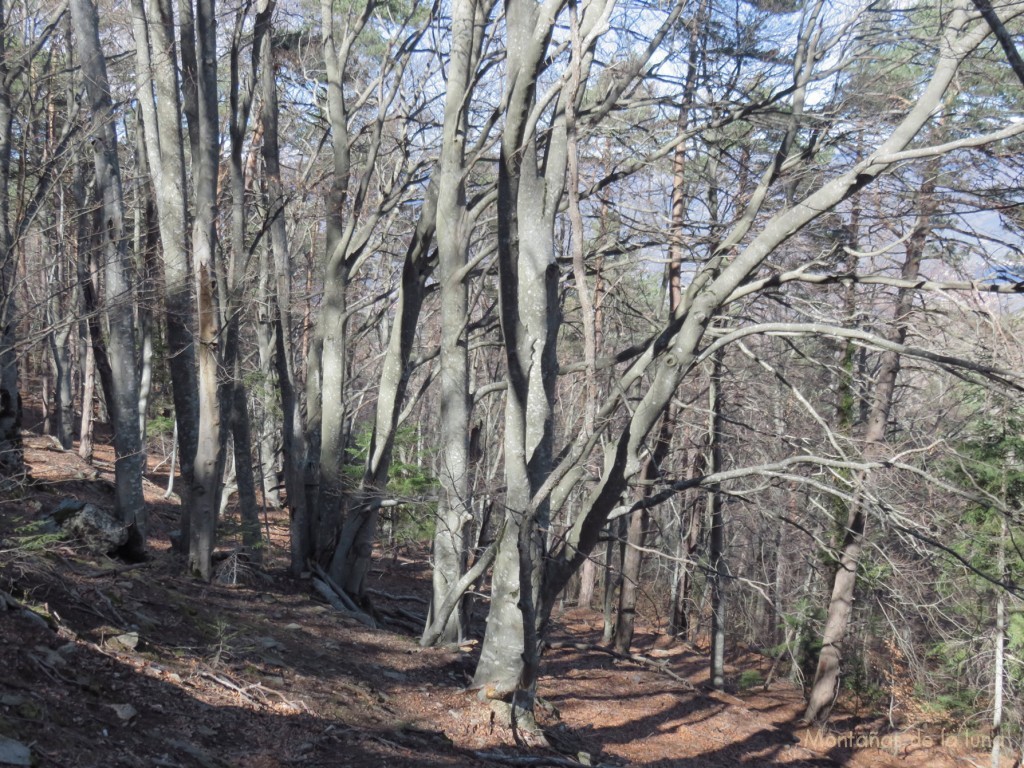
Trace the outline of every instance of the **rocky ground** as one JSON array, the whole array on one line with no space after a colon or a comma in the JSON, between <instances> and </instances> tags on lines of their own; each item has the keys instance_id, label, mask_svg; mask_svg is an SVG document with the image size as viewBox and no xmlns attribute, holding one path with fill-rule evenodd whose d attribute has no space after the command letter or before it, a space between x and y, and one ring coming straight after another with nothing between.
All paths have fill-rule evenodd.
<instances>
[{"instance_id":1,"label":"rocky ground","mask_svg":"<svg viewBox=\"0 0 1024 768\"><path fill-rule=\"evenodd\" d=\"M541 720L552 748L520 746L468 689L476 644L441 650L420 650L413 630L430 588L425 551L415 547L382 551L372 574L373 597L386 621L374 630L337 613L310 590L310 583L285 576L287 518L270 512L265 521L272 540L261 568L248 567L226 549L215 581L208 585L184 576L168 542L178 514L176 498L163 499L166 479L153 460L145 488L152 521L149 560L134 564L96 555L35 525L65 498L111 507L112 456L100 445L93 466L55 447L49 438L29 435L25 441L32 479L0 499L0 765L198 768L282 768L286 766L494 766L503 765L768 766L954 766L988 763L982 740L932 723L892 732L884 719L841 713L830 732L792 729L802 707L802 691L784 681L726 694L705 690L707 659L701 649L682 645L659 647L654 632L639 632L634 660L618 658L600 649L600 616L574 609L561 614L543 667ZM766 676L771 661L748 651L733 657L732 682Z\"/></svg>"}]
</instances>

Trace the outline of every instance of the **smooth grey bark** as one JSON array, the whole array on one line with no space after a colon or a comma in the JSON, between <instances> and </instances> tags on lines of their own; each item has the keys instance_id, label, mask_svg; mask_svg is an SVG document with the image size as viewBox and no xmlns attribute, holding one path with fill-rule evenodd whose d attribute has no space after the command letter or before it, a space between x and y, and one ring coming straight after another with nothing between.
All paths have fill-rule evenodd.
<instances>
[{"instance_id":1,"label":"smooth grey bark","mask_svg":"<svg viewBox=\"0 0 1024 768\"><path fill-rule=\"evenodd\" d=\"M302 573L313 553L313 536L306 484L307 445L299 398L292 341L295 330L291 294L292 265L285 219L285 198L282 187L279 142L279 111L272 40L272 27L274 4L273 0L260 4L258 12L266 15L268 29L262 38L261 103L260 119L263 129L262 157L264 166L265 196L269 220L270 246L273 258L272 281L273 299L268 310L274 329L274 360L281 399L282 417L282 446L286 500L290 513L290 572L297 577Z\"/></svg>"},{"instance_id":2,"label":"smooth grey bark","mask_svg":"<svg viewBox=\"0 0 1024 768\"><path fill-rule=\"evenodd\" d=\"M418 304L410 303L399 317L400 334L394 333L386 358L374 421L374 448L355 493L345 499L342 468L351 425L346 403L348 392L347 288L349 279L360 271L370 252L370 239L377 226L407 197L416 169L411 166L383 181L377 173L377 160L384 147L385 134L396 115L390 111L399 99L403 77L413 60L412 54L428 26L416 21L418 5L411 5L399 23L403 33L395 36L380 59L385 65L377 76L378 103L366 129L357 163L353 163L350 142L362 137L349 134L349 110L343 85L356 61L353 46L377 8L373 1L349 17L344 34L339 36L329 1L322 3L325 57L328 74L328 113L331 125L333 175L328 197L326 271L323 306L318 327L316 346L310 360L307 395L310 454L319 457L319 484L313 527L318 541L314 551L330 556L329 574L351 595L365 602L365 579L370 567L380 508L379 500L390 466L392 445L409 372L402 373L408 362L406 326L418 316ZM422 272L434 231L435 190L431 186L426 192L417 225L406 255L406 268L413 260L412 273ZM382 199L370 206L371 183L377 180Z\"/></svg>"},{"instance_id":3,"label":"smooth grey bark","mask_svg":"<svg viewBox=\"0 0 1024 768\"><path fill-rule=\"evenodd\" d=\"M343 471L348 434L347 387L349 356L347 335L348 287L353 261L346 249L345 213L349 202L349 184L352 167L348 106L343 85L353 45L371 18L374 3L368 1L357 13L353 9L343 32L339 31L332 1L320 0L324 60L327 78L327 113L330 125L332 173L326 197L325 274L321 312L317 325L317 366L309 370L308 381L315 389L307 393L308 419L311 433L310 447L315 449L319 478L313 508L313 551L318 560L327 553L341 522L344 478ZM330 575L347 589L342 577L343 563L330 569Z\"/></svg>"},{"instance_id":4,"label":"smooth grey bark","mask_svg":"<svg viewBox=\"0 0 1024 768\"><path fill-rule=\"evenodd\" d=\"M161 244L167 356L175 414L177 453L182 482L178 487L182 502L180 520L182 549L189 545L191 519L189 493L192 488L199 424L196 354L192 330L196 309L192 293L193 275L189 259L188 205L186 184L178 58L174 34L175 21L170 0L150 0L147 10L143 0L132 0L133 33L136 49L136 79L138 99L143 118L145 154L156 205Z\"/></svg>"},{"instance_id":5,"label":"smooth grey bark","mask_svg":"<svg viewBox=\"0 0 1024 768\"><path fill-rule=\"evenodd\" d=\"M625 539L627 534L626 521L623 517L610 523L607 530L607 538L603 568L602 611L603 618L602 643L609 644L614 640L616 627L615 619L616 603L616 596L621 588L622 580L622 543ZM616 553L618 553L618 559L619 567L616 569Z\"/></svg>"},{"instance_id":6,"label":"smooth grey bark","mask_svg":"<svg viewBox=\"0 0 1024 768\"><path fill-rule=\"evenodd\" d=\"M109 329L108 352L111 369L111 392L107 393L110 401L115 453L115 508L119 519L128 526L130 536L126 551L133 556L141 557L145 549L147 514L142 491L142 456L139 433L137 355L132 310L131 266L124 222L124 207L113 110L104 57L100 47L97 11L91 0L73 0L71 4L72 23L78 43L82 74L89 101L89 117L93 125L94 164L97 192L102 201L101 245L104 258L105 312Z\"/></svg>"},{"instance_id":7,"label":"smooth grey bark","mask_svg":"<svg viewBox=\"0 0 1024 768\"><path fill-rule=\"evenodd\" d=\"M505 0L505 16L508 44L503 128L498 177L498 250L500 315L508 375L505 428L506 525L495 561L488 623L473 683L490 699L507 707L511 723L533 729L532 713L540 660L540 642L549 612L572 573L551 592L545 578L546 542L550 518L549 492L542 493L552 473L554 428L553 409L557 362L556 346L560 315L558 299L559 270L554 255L554 222L564 194L568 155L566 104L572 89L559 90L543 142L537 137L537 124L543 110L537 103L537 75L542 68L557 18L564 6L562 1ZM610 0L585 3L578 20L572 5L572 23L579 23L579 44L572 62L579 83L587 82L595 45L615 4Z\"/></svg>"},{"instance_id":8,"label":"smooth grey bark","mask_svg":"<svg viewBox=\"0 0 1024 768\"><path fill-rule=\"evenodd\" d=\"M212 554L215 543L220 484L224 458L220 436L222 426L219 394L217 343L220 330L215 289L217 182L219 163L219 126L218 122L216 24L215 0L196 0L194 19L182 19L183 55L190 46L185 44L188 30L193 30L195 49L194 90L190 87L186 76L186 105L193 90L197 106L193 116L186 107L193 144L192 157L195 198L195 214L192 233L193 261L198 318L197 344L199 417L198 434L192 485L189 492L190 504L188 569L205 581L212 577ZM185 72L189 73L191 55L186 55Z\"/></svg>"},{"instance_id":9,"label":"smooth grey bark","mask_svg":"<svg viewBox=\"0 0 1024 768\"><path fill-rule=\"evenodd\" d=\"M150 297L154 295L157 287L158 255L160 238L154 199L149 185L141 184L135 188L133 248L138 276L138 288L134 311L139 340L139 426L140 442L143 452L143 467L146 463L145 455L147 448L147 422L149 403L153 385L154 328L157 324L153 305ZM135 161L141 175L149 178L148 157L145 150L144 128L137 124L135 132ZM140 115L139 124L143 121Z\"/></svg>"},{"instance_id":10,"label":"smooth grey bark","mask_svg":"<svg viewBox=\"0 0 1024 768\"><path fill-rule=\"evenodd\" d=\"M428 278L433 270L433 261L430 252L437 221L437 183L432 179L425 193L416 227L406 251L397 304L379 381L373 427L365 466L359 489L345 519L331 563L332 578L335 572L342 577L342 586L354 597L363 598L366 575L370 567L373 544L376 538L379 514L393 456L394 439L398 428L412 370L411 356Z\"/></svg>"},{"instance_id":11,"label":"smooth grey bark","mask_svg":"<svg viewBox=\"0 0 1024 768\"><path fill-rule=\"evenodd\" d=\"M63 238L48 237L49 246L54 259L47 276L49 286L59 286L59 290L51 290L45 301L44 314L46 324L52 329L46 334L54 383L54 414L53 433L63 449L68 450L73 447L73 432L74 412L70 342L72 330L77 324L67 321L78 298L63 242ZM50 232L63 221L63 209L50 222Z\"/></svg>"},{"instance_id":12,"label":"smooth grey bark","mask_svg":"<svg viewBox=\"0 0 1024 768\"><path fill-rule=\"evenodd\" d=\"M278 470L282 449L281 435L283 426L277 407L279 403L279 389L275 364L276 344L276 323L273 309L275 302L273 252L269 237L260 249L260 259L256 289L257 319L255 333L259 364L260 380L256 419L259 425L257 430L256 441L263 499L264 504L276 509L281 507L281 497L279 485ZM267 62L273 78L274 68L271 62ZM264 183L264 203L266 195Z\"/></svg>"},{"instance_id":13,"label":"smooth grey bark","mask_svg":"<svg viewBox=\"0 0 1024 768\"><path fill-rule=\"evenodd\" d=\"M264 1L256 15L252 36L248 78L243 83L241 53L245 20L250 4L237 13L229 58L230 71L229 86L230 116L229 122L231 211L230 240L231 259L223 279L225 298L222 305L223 346L221 365L226 374L222 382L222 412L228 414L234 449L234 464L244 548L250 558L259 558L262 539L255 489L247 389L242 379L240 356L242 308L245 291L250 288L245 279L250 254L246 234L248 218L247 198L251 192L252 165L258 155L251 153L248 174L243 159L245 140L264 50L262 40L269 30L271 7ZM221 452L226 451L226 429L221 436Z\"/></svg>"},{"instance_id":14,"label":"smooth grey bark","mask_svg":"<svg viewBox=\"0 0 1024 768\"><path fill-rule=\"evenodd\" d=\"M491 701L507 703L511 722L530 725L539 664L536 617L537 590L540 584L536 571L541 566L549 510L546 502L535 506L531 500L551 469L554 383L557 370L555 347L558 319L557 284L559 271L554 259L552 221L563 189L566 157L564 117L560 117L551 137L546 179L535 136L529 130L528 117L537 95L535 75L546 52L553 23L563 5L560 0L550 0L541 6L530 0L506 0L507 49L504 129L502 135L498 182L498 252L500 312L508 376L505 419L506 526L499 541L492 579L491 606L474 682Z\"/></svg>"},{"instance_id":15,"label":"smooth grey bark","mask_svg":"<svg viewBox=\"0 0 1024 768\"><path fill-rule=\"evenodd\" d=\"M440 613L445 599L466 570L468 551L468 524L473 520L470 481L469 429L472 403L469 388L467 260L472 223L466 202L466 141L469 128L468 116L472 95L472 81L494 0L456 0L452 8L451 46L448 65L441 152L438 167L437 238L441 312L439 379L441 406L441 449L438 478L440 489L433 546L432 598L427 625ZM435 643L455 643L461 641L465 630L463 610L452 610Z\"/></svg>"},{"instance_id":16,"label":"smooth grey bark","mask_svg":"<svg viewBox=\"0 0 1024 768\"><path fill-rule=\"evenodd\" d=\"M550 511L548 498L534 499L551 472L553 456L555 383L558 369L556 350L560 313L558 294L559 271L554 253L554 222L564 194L567 165L566 89L559 94L546 141L540 142L536 134L536 76L546 55L555 21L563 7L561 0L551 0L539 5L531 0L506 0L505 9L508 49L506 69L505 106L498 180L498 250L500 315L508 377L505 420L506 527L500 540L493 573L491 607L474 682L490 699L508 704L511 721L530 728L540 657L540 615L538 608ZM587 80L597 35L614 3L597 0L586 5L579 20L581 45L574 63L580 83Z\"/></svg>"},{"instance_id":17,"label":"smooth grey bark","mask_svg":"<svg viewBox=\"0 0 1024 768\"><path fill-rule=\"evenodd\" d=\"M97 371L95 351L92 341L91 320L79 320L78 325L79 344L83 351L80 351L82 388L81 399L82 409L79 431L79 457L86 461L91 462L93 454L95 391ZM90 234L89 217L83 215L78 218L75 236L76 249L77 295L81 308L88 311L87 292L93 287L85 284L90 280L87 267L87 261L92 247ZM78 208L82 210L85 203L85 166L81 163L77 163L72 177L71 192Z\"/></svg>"}]
</instances>

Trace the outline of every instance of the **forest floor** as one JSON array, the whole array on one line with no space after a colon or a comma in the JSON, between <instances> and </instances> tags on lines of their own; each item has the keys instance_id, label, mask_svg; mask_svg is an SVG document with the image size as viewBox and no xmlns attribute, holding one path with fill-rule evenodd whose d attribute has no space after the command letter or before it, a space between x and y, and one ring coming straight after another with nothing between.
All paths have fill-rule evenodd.
<instances>
[{"instance_id":1,"label":"forest floor","mask_svg":"<svg viewBox=\"0 0 1024 768\"><path fill-rule=\"evenodd\" d=\"M430 578L423 548L381 551L371 575L372 598L396 622L374 630L338 614L311 591L309 582L286 578L287 515L271 512L266 521L271 540L263 566L255 570L227 556L212 584L185 577L167 536L177 523L177 501L162 498L167 475L151 474L144 485L151 519L151 558L137 565L91 555L71 543L30 536L30 526L68 497L112 507L113 467L109 448L99 445L92 466L57 448L49 438L26 435L26 457L32 477L19 492L0 499L0 588L15 601L0 616L0 764L17 764L19 747L30 748L32 765L65 767L280 768L287 766L497 766L501 765L768 766L939 767L988 764L984 746L976 737L909 717L900 731L887 727L888 719L841 711L827 732L792 727L804 705L800 689L784 681L737 691L737 681L763 679L772 662L759 654L739 651L731 658L732 693L707 691L707 653L685 644L662 647L650 627L641 627L633 650L641 661L618 659L600 649L601 615L573 608L557 616L552 647L544 656L539 718L553 748L518 746L511 732L496 723L468 686L478 646L422 650L409 617L424 613Z\"/></svg>"}]
</instances>

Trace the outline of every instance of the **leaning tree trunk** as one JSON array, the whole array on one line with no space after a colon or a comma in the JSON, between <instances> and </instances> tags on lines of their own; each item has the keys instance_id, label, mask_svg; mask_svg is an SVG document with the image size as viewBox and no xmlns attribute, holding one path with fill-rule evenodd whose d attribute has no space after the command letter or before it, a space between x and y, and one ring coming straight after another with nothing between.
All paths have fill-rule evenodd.
<instances>
[{"instance_id":1,"label":"leaning tree trunk","mask_svg":"<svg viewBox=\"0 0 1024 768\"><path fill-rule=\"evenodd\" d=\"M112 104L104 59L100 46L97 10L90 0L74 0L71 4L73 25L78 39L82 71L95 132L93 143L97 193L102 199L102 247L104 256L105 304L109 333L108 352L112 375L112 391L107 395L113 406L111 417L114 430L116 506L118 516L129 528L128 552L140 557L145 549L146 511L142 490L142 457L139 432L137 365L132 311L130 274L131 267L124 224L124 208Z\"/></svg>"},{"instance_id":2,"label":"leaning tree trunk","mask_svg":"<svg viewBox=\"0 0 1024 768\"><path fill-rule=\"evenodd\" d=\"M857 486L850 504L822 638L822 645L803 721L819 723L825 721L838 692L842 658L841 647L852 613L858 566L864 545L869 501L865 497L868 477L862 472L855 480ZM899 352L886 350L881 356L863 441L865 458L869 460L880 458L884 451L887 423L894 399L901 360ZM931 218L935 209L935 190L939 164L933 160L924 167L924 177L919 195L919 215L906 247L902 276L908 283L917 279L931 227ZM907 339L909 316L913 309L914 292L907 287L897 291L893 322L888 336L889 340L901 345Z\"/></svg>"},{"instance_id":3,"label":"leaning tree trunk","mask_svg":"<svg viewBox=\"0 0 1024 768\"><path fill-rule=\"evenodd\" d=\"M709 568L708 579L711 590L711 612L710 683L715 690L723 690L725 685L726 588L728 575L725 557L725 525L721 492L717 486L708 490L709 524ZM709 450L708 473L716 473L722 471L722 434L723 422L722 407L723 403L721 382L723 357L720 349L713 357L709 388Z\"/></svg>"},{"instance_id":4,"label":"leaning tree trunk","mask_svg":"<svg viewBox=\"0 0 1024 768\"><path fill-rule=\"evenodd\" d=\"M572 526L546 559L539 619L542 627L556 604L560 592L598 542L602 528L640 466L638 450L670 403L679 384L698 361L708 322L778 247L807 225L890 170L900 159L899 153L905 149L939 107L965 55L979 45L987 33L977 25L967 25L964 9L958 8L939 47L931 77L903 119L866 159L853 164L769 218L753 237L742 246L753 220L745 214L738 219L709 264L695 275L684 296L679 316L647 350L630 372L630 377L647 370L652 381L631 409L629 419L606 447L606 463L601 477ZM755 214L776 175L767 172L748 206Z\"/></svg>"}]
</instances>

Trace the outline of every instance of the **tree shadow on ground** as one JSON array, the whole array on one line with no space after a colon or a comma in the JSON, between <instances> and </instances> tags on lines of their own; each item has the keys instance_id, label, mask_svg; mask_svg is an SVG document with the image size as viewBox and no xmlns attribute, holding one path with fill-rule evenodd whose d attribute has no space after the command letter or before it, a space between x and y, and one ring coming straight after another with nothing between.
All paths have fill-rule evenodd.
<instances>
[{"instance_id":1,"label":"tree shadow on ground","mask_svg":"<svg viewBox=\"0 0 1024 768\"><path fill-rule=\"evenodd\" d=\"M200 684L217 672L207 673L197 666L192 676L181 675L133 650L113 651L83 639L66 623L56 631L17 611L0 619L0 734L31 746L35 765L68 768L162 766L166 768L225 768L229 766L273 768L299 764L306 766L456 766L484 764L471 753L454 747L443 735L400 723L368 722L379 713L368 713L367 721L356 726L336 718L315 713L302 702L254 683L218 696ZM233 697L239 704L227 703Z\"/></svg>"}]
</instances>

